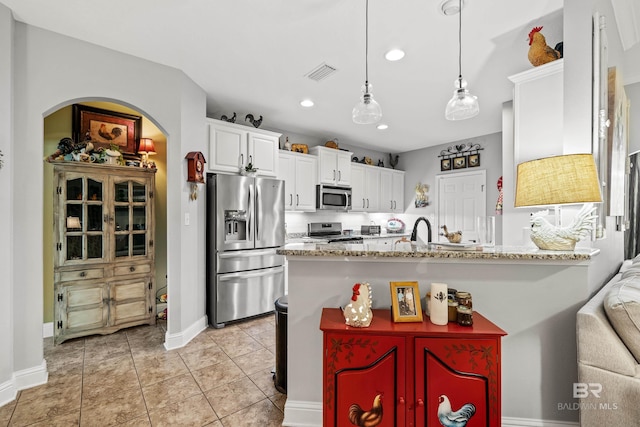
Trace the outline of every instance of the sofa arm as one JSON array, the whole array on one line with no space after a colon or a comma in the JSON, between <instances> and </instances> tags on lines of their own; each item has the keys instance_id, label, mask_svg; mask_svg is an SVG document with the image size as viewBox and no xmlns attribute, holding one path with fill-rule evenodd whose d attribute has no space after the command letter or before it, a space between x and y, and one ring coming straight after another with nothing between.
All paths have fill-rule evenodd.
<instances>
[{"instance_id":1,"label":"sofa arm","mask_svg":"<svg viewBox=\"0 0 640 427\"><path fill-rule=\"evenodd\" d=\"M577 348L578 362L582 364L595 367L629 376L640 377L640 367L634 357L621 340L609 322L603 307L603 300L610 286L607 285L578 311L576 324L577 330Z\"/></svg>"}]
</instances>

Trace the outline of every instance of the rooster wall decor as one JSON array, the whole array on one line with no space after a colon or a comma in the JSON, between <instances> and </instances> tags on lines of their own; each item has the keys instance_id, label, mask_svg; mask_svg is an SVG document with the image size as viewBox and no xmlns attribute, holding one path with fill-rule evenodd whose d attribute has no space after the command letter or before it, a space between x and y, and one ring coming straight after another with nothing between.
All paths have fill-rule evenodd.
<instances>
[{"instance_id":1,"label":"rooster wall decor","mask_svg":"<svg viewBox=\"0 0 640 427\"><path fill-rule=\"evenodd\" d=\"M558 44L555 49L547 45L546 40L540 31L544 28L541 26L539 27L534 27L530 32L528 36L529 38L529 45L528 58L531 64L536 67L558 59L562 57L561 53L557 50Z\"/></svg>"},{"instance_id":2,"label":"rooster wall decor","mask_svg":"<svg viewBox=\"0 0 640 427\"><path fill-rule=\"evenodd\" d=\"M263 118L263 117L261 114L259 119L255 119L253 115L253 114L248 113L250 114L246 114L245 121L249 121L253 126L257 128L261 125Z\"/></svg>"},{"instance_id":3,"label":"rooster wall decor","mask_svg":"<svg viewBox=\"0 0 640 427\"><path fill-rule=\"evenodd\" d=\"M554 226L544 218L544 212L540 212L531 214L531 239L539 249L546 250L574 250L575 244L589 233L593 228L597 217L594 213L596 208L591 204L585 204L583 208L578 212L572 224L566 227L562 227Z\"/></svg>"},{"instance_id":4,"label":"rooster wall decor","mask_svg":"<svg viewBox=\"0 0 640 427\"><path fill-rule=\"evenodd\" d=\"M470 418L475 414L476 410L475 406L471 403L465 403L459 410L455 411L452 410L450 401L446 395L439 395L439 403L437 413L440 424L445 427L465 427Z\"/></svg>"},{"instance_id":5,"label":"rooster wall decor","mask_svg":"<svg viewBox=\"0 0 640 427\"><path fill-rule=\"evenodd\" d=\"M352 404L349 409L349 420L352 425L362 427L374 427L378 425L382 422L383 416L382 400L383 394L381 393L375 396L371 410L365 411L357 404Z\"/></svg>"}]
</instances>

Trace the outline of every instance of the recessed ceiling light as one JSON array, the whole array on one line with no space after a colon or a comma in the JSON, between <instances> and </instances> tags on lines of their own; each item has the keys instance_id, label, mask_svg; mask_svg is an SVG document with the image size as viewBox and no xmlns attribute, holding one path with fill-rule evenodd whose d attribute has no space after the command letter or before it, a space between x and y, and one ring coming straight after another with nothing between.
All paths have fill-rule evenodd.
<instances>
[{"instance_id":1,"label":"recessed ceiling light","mask_svg":"<svg viewBox=\"0 0 640 427\"><path fill-rule=\"evenodd\" d=\"M388 128L388 125L386 124L379 124L378 126L377 124L377 129L380 130L384 130Z\"/></svg>"},{"instance_id":2,"label":"recessed ceiling light","mask_svg":"<svg viewBox=\"0 0 640 427\"><path fill-rule=\"evenodd\" d=\"M405 52L400 49L391 49L385 54L385 58L390 61L395 61L399 60L403 58L405 54Z\"/></svg>"},{"instance_id":3,"label":"recessed ceiling light","mask_svg":"<svg viewBox=\"0 0 640 427\"><path fill-rule=\"evenodd\" d=\"M303 99L305 100L300 101L300 105L304 107L309 108L313 106L314 106L314 102L312 100L308 99Z\"/></svg>"}]
</instances>

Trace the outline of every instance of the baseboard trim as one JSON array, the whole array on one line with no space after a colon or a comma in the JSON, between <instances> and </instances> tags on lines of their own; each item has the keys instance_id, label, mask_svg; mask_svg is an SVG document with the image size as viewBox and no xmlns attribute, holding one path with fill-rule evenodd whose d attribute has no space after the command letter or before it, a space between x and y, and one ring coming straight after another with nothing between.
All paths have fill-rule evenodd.
<instances>
[{"instance_id":1,"label":"baseboard trim","mask_svg":"<svg viewBox=\"0 0 640 427\"><path fill-rule=\"evenodd\" d=\"M522 418L506 417L502 417L502 427L570 427L579 427L579 422L570 422L550 420L545 420Z\"/></svg>"},{"instance_id":2,"label":"baseboard trim","mask_svg":"<svg viewBox=\"0 0 640 427\"><path fill-rule=\"evenodd\" d=\"M43 338L53 337L54 333L53 322L48 322L50 323L44 323L43 326Z\"/></svg>"},{"instance_id":3,"label":"baseboard trim","mask_svg":"<svg viewBox=\"0 0 640 427\"><path fill-rule=\"evenodd\" d=\"M199 334L201 332L207 328L207 321L205 315L198 320L182 332L175 334L171 334L167 331L165 335L165 341L164 346L167 350L171 350L176 349L183 347Z\"/></svg>"},{"instance_id":4,"label":"baseboard trim","mask_svg":"<svg viewBox=\"0 0 640 427\"><path fill-rule=\"evenodd\" d=\"M302 427L322 427L323 418L322 409L322 404L317 402L303 401L294 401L287 399L285 404L283 426Z\"/></svg>"},{"instance_id":5,"label":"baseboard trim","mask_svg":"<svg viewBox=\"0 0 640 427\"><path fill-rule=\"evenodd\" d=\"M48 379L47 365L45 360L43 359L40 365L13 373L11 380L5 382L0 385L0 406L2 406L9 402L15 400L18 391L47 383Z\"/></svg>"}]
</instances>

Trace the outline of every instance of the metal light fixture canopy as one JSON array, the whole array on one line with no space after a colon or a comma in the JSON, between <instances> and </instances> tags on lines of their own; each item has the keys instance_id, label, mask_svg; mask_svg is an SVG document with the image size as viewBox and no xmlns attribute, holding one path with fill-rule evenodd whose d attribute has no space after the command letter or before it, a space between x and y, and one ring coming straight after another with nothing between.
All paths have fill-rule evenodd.
<instances>
[{"instance_id":1,"label":"metal light fixture canopy","mask_svg":"<svg viewBox=\"0 0 640 427\"><path fill-rule=\"evenodd\" d=\"M452 97L447 104L445 111L445 116L447 120L462 120L474 117L479 113L479 104L476 96L472 95L466 87L467 85L466 81L462 78L461 65L462 48L461 43L462 11L462 0L459 0L459 71L459 75L454 84L455 89Z\"/></svg>"},{"instance_id":2,"label":"metal light fixture canopy","mask_svg":"<svg viewBox=\"0 0 640 427\"><path fill-rule=\"evenodd\" d=\"M368 0L366 0L366 10L365 25L366 31L365 54L365 83L362 87L362 95L359 101L353 109L352 114L353 121L357 124L371 124L376 123L382 118L382 111L378 102L373 98L372 87L368 80Z\"/></svg>"}]
</instances>

